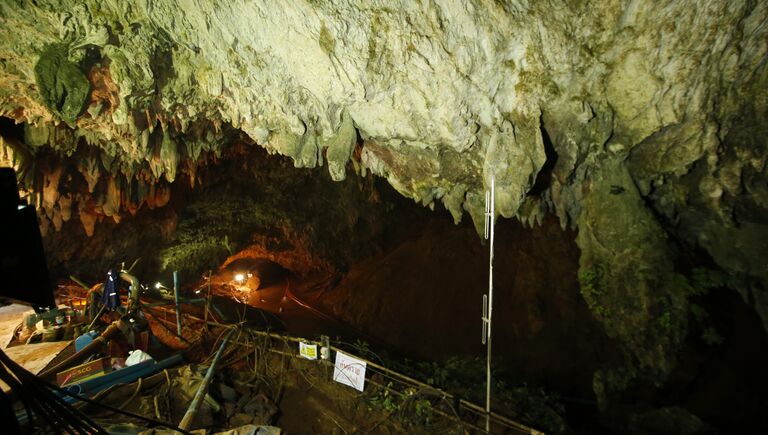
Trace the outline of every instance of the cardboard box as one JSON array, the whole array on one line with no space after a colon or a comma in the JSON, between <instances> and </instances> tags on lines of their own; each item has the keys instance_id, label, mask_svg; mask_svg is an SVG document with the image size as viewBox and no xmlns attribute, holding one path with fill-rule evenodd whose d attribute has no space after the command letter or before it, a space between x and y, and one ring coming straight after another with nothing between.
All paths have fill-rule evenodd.
<instances>
[{"instance_id":1,"label":"cardboard box","mask_svg":"<svg viewBox=\"0 0 768 435\"><path fill-rule=\"evenodd\" d=\"M111 371L112 371L111 361L111 357L106 357L68 369L57 374L57 381L60 386L64 386L78 383L101 376Z\"/></svg>"}]
</instances>

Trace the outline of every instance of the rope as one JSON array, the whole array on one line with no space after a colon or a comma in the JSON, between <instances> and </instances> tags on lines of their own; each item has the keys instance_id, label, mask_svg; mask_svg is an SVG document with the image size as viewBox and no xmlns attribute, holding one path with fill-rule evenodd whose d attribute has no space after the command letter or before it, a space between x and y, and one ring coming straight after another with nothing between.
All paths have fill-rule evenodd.
<instances>
[{"instance_id":1,"label":"rope","mask_svg":"<svg viewBox=\"0 0 768 435\"><path fill-rule=\"evenodd\" d=\"M403 407L420 396L434 397L439 403L431 403L433 411L442 417L453 421L479 432L486 433L485 429L463 419L458 410L454 407L454 403L458 403L460 409L472 415L477 419L486 417L485 410L480 406L456 397L449 393L364 358L356 357L365 362L369 371L401 386L403 390L411 389L416 390L410 395L384 384L371 379L365 381L371 384L386 389L393 393L405 398L406 402ZM285 373L285 357L289 357L296 361L309 362L294 351L284 351L277 349L269 343L269 339L277 339L287 348L293 349L290 343L302 342L311 344L322 345L322 342L265 331L249 330L249 335L253 337L263 337L262 342L248 340L231 342L235 345L254 348L254 358L258 359L257 355L259 348L281 356L279 381L275 392L279 394L282 387L282 378ZM493 412L489 415L495 425L505 427L519 433L535 434L540 432ZM310 380L305 370L294 367L312 388L317 388L315 381ZM352 354L355 353L330 346L331 350ZM373 351L366 351L383 362L382 358ZM447 412L437 408L440 403L447 408ZM330 361L320 360L320 364L333 365ZM257 360L253 367L254 372L258 371L259 365ZM261 357L266 371L268 367L265 358Z\"/></svg>"}]
</instances>

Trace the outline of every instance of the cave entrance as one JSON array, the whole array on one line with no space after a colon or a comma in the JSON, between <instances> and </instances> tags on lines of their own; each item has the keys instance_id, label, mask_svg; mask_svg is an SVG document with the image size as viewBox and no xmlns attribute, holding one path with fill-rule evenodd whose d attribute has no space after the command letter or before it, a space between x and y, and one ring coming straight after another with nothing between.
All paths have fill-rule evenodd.
<instances>
[{"instance_id":1,"label":"cave entrance","mask_svg":"<svg viewBox=\"0 0 768 435\"><path fill-rule=\"evenodd\" d=\"M284 283L288 276L289 271L279 264L267 258L242 257L226 262L223 266L222 273L231 275L233 282L237 285L243 286L249 291L261 290Z\"/></svg>"}]
</instances>

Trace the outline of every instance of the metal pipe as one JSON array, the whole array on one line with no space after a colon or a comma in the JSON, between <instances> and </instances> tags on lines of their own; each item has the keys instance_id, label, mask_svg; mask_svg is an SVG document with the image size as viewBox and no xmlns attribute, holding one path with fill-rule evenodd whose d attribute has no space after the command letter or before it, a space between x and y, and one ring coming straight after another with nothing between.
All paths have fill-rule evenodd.
<instances>
[{"instance_id":1,"label":"metal pipe","mask_svg":"<svg viewBox=\"0 0 768 435\"><path fill-rule=\"evenodd\" d=\"M134 308L139 299L140 291L140 283L138 279L134 276L126 272L122 272L118 275L121 279L129 283L131 288L129 296L128 308Z\"/></svg>"},{"instance_id":2,"label":"metal pipe","mask_svg":"<svg viewBox=\"0 0 768 435\"><path fill-rule=\"evenodd\" d=\"M207 295L205 299L206 301L204 311L204 321L208 323L208 318L211 300L211 281L212 271L210 270L208 271L207 280Z\"/></svg>"},{"instance_id":3,"label":"metal pipe","mask_svg":"<svg viewBox=\"0 0 768 435\"><path fill-rule=\"evenodd\" d=\"M118 332L121 330L119 324L123 321L119 320L114 322L102 332L102 334L96 338L90 343L82 349L55 366L41 372L37 377L46 378L59 372L78 362L82 361L100 348L102 344Z\"/></svg>"},{"instance_id":4,"label":"metal pipe","mask_svg":"<svg viewBox=\"0 0 768 435\"><path fill-rule=\"evenodd\" d=\"M126 270L125 271L126 273L130 273L133 269L138 263L141 259L141 257L137 258L136 258L129 268Z\"/></svg>"},{"instance_id":5,"label":"metal pipe","mask_svg":"<svg viewBox=\"0 0 768 435\"><path fill-rule=\"evenodd\" d=\"M90 331L96 322L101 316L105 310L106 309L106 305L102 305L99 311L98 312L91 321L87 328L86 327L86 332Z\"/></svg>"},{"instance_id":6,"label":"metal pipe","mask_svg":"<svg viewBox=\"0 0 768 435\"><path fill-rule=\"evenodd\" d=\"M235 330L233 327L227 334L217 352L215 355L213 360L190 405L178 427L183 430L189 430L206 394L207 390L212 378L219 359L231 336Z\"/></svg>"},{"instance_id":7,"label":"metal pipe","mask_svg":"<svg viewBox=\"0 0 768 435\"><path fill-rule=\"evenodd\" d=\"M180 307L179 290L179 276L178 271L173 272L174 289L175 305L176 311L177 333L180 336L182 336L182 327Z\"/></svg>"},{"instance_id":8,"label":"metal pipe","mask_svg":"<svg viewBox=\"0 0 768 435\"><path fill-rule=\"evenodd\" d=\"M90 286L89 288L84 282L80 280L76 277L72 275L69 275L69 278L76 283L86 290L90 290Z\"/></svg>"},{"instance_id":9,"label":"metal pipe","mask_svg":"<svg viewBox=\"0 0 768 435\"><path fill-rule=\"evenodd\" d=\"M487 330L487 353L486 376L486 421L485 428L486 432L490 432L491 408L491 384L492 336L492 332L493 292L493 267L494 245L495 209L495 180L493 176L491 180L490 205L489 215L490 239L489 270L489 278Z\"/></svg>"},{"instance_id":10,"label":"metal pipe","mask_svg":"<svg viewBox=\"0 0 768 435\"><path fill-rule=\"evenodd\" d=\"M126 367L95 378L84 381L78 384L65 387L68 391L78 395L92 395L110 387L114 385L131 383L140 378L151 375L159 371L177 364L183 361L182 355L179 353L160 361L147 360L132 366Z\"/></svg>"}]
</instances>

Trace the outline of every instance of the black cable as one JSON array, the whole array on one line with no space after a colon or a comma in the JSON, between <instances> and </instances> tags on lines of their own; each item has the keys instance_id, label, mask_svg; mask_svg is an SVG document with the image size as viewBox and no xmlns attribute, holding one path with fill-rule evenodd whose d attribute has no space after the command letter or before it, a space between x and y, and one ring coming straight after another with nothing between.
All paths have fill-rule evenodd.
<instances>
[{"instance_id":1,"label":"black cable","mask_svg":"<svg viewBox=\"0 0 768 435\"><path fill-rule=\"evenodd\" d=\"M111 406L82 396L77 395L57 386L47 383L44 385L51 389L62 393L66 395L89 404L104 408L113 412L119 413L151 423L157 426L165 427L177 431L186 435L193 435L189 432L181 429L175 426L171 423L166 422L137 414L117 408Z\"/></svg>"},{"instance_id":2,"label":"black cable","mask_svg":"<svg viewBox=\"0 0 768 435\"><path fill-rule=\"evenodd\" d=\"M0 361L2 361L3 373L4 380L20 398L24 406L31 426L35 417L43 419L43 424L49 427L55 427L55 421L51 415L43 408L39 399L30 393L31 388L27 388L27 386L23 385L23 380L18 378L13 372L11 366L8 366L4 352L0 351Z\"/></svg>"},{"instance_id":3,"label":"black cable","mask_svg":"<svg viewBox=\"0 0 768 435\"><path fill-rule=\"evenodd\" d=\"M24 406L25 411L29 417L30 421L34 418L30 407L28 398L25 400L26 393L25 391L14 377L8 372L3 364L0 364L0 379L8 385L15 394L21 398L22 405Z\"/></svg>"},{"instance_id":4,"label":"black cable","mask_svg":"<svg viewBox=\"0 0 768 435\"><path fill-rule=\"evenodd\" d=\"M47 422L50 427L59 430L63 428L68 428L75 433L106 433L89 420L87 417L80 415L65 403L58 398L54 396L48 391L41 389L41 385L30 385L33 381L25 381L25 387L36 390L36 402L43 411L43 416L49 416Z\"/></svg>"},{"instance_id":5,"label":"black cable","mask_svg":"<svg viewBox=\"0 0 768 435\"><path fill-rule=\"evenodd\" d=\"M23 403L27 402L31 403L36 410L35 412L44 418L50 427L57 427L57 417L53 414L45 401L45 391L40 398L39 386L29 382L25 377L15 366L12 360L3 354L0 358L4 364L3 367L8 369L18 382L13 385L14 389L20 396ZM31 414L28 412L31 421Z\"/></svg>"},{"instance_id":6,"label":"black cable","mask_svg":"<svg viewBox=\"0 0 768 435\"><path fill-rule=\"evenodd\" d=\"M103 429L78 410L66 403L60 398L44 388L45 383L39 378L28 371L7 356L4 352L0 351L0 360L19 381L20 392L29 393L34 393L33 397L26 397L35 407L51 428L60 429L59 422L79 433L107 433Z\"/></svg>"},{"instance_id":7,"label":"black cable","mask_svg":"<svg viewBox=\"0 0 768 435\"><path fill-rule=\"evenodd\" d=\"M38 397L44 397L41 401L42 405L48 408L54 417L56 417L66 427L70 427L74 431L85 434L96 433L106 433L103 429L85 415L64 401L59 397L46 390L39 379L30 374L26 382L27 385L32 385L38 392Z\"/></svg>"}]
</instances>

